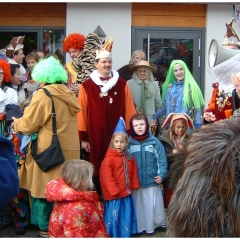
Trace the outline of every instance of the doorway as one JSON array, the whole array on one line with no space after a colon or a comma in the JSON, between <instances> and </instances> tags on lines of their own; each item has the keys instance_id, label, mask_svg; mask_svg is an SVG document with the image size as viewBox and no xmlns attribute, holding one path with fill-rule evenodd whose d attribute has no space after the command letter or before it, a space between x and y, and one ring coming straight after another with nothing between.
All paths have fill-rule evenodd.
<instances>
[{"instance_id":1,"label":"doorway","mask_svg":"<svg viewBox=\"0 0 240 240\"><path fill-rule=\"evenodd\" d=\"M205 65L204 61L205 57L205 28L171 28L149 27L132 27L132 52L139 49L142 50L146 53L147 59L151 64L159 65L163 65L168 68L170 64L173 59L180 59L184 61L187 65L190 71L194 77L204 96L204 77Z\"/></svg>"}]
</instances>

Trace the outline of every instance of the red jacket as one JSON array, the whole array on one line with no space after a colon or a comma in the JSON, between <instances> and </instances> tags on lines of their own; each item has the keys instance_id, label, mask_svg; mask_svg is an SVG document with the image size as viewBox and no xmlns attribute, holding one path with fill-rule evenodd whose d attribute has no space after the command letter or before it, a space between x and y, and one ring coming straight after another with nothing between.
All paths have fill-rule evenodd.
<instances>
[{"instance_id":1,"label":"red jacket","mask_svg":"<svg viewBox=\"0 0 240 240\"><path fill-rule=\"evenodd\" d=\"M54 201L54 208L51 214L49 225L49 233L48 231L50 237L65 238L88 238L86 237L94 238L99 237L97 238L107 237L106 229L103 218L103 207L102 203L98 199L98 195L96 191L89 191L79 192L74 190L64 183L62 179L58 178L49 182L46 187L46 197L48 201Z\"/></svg>"},{"instance_id":2,"label":"red jacket","mask_svg":"<svg viewBox=\"0 0 240 240\"><path fill-rule=\"evenodd\" d=\"M122 198L132 193L133 189L137 189L140 188L139 180L138 178L136 161L134 157L130 155L123 156L123 153L120 153L112 149L108 149L108 150L102 163L100 169L100 179L101 187L104 199L105 200L112 200Z\"/></svg>"}]
</instances>

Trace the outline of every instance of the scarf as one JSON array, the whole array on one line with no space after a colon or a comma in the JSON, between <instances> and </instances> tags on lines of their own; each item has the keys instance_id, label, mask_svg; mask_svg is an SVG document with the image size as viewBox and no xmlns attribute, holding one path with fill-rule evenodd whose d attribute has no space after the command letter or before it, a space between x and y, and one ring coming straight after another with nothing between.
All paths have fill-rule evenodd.
<instances>
[{"instance_id":1,"label":"scarf","mask_svg":"<svg viewBox=\"0 0 240 240\"><path fill-rule=\"evenodd\" d=\"M141 81L143 80L137 79L137 82L141 84L141 91L140 104L139 109L144 113L146 113L146 102L145 104L146 99L151 97L152 95L153 97L153 93L150 91L149 84L149 80Z\"/></svg>"}]
</instances>

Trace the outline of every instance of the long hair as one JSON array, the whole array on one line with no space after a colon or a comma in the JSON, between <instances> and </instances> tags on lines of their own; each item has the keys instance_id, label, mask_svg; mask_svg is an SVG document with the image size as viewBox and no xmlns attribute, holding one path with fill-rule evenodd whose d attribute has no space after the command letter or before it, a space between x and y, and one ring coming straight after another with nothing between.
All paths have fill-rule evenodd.
<instances>
[{"instance_id":1,"label":"long hair","mask_svg":"<svg viewBox=\"0 0 240 240\"><path fill-rule=\"evenodd\" d=\"M193 133L187 149L186 159L184 165L185 169L182 176L178 182L176 189L172 197L169 207L169 227L167 233L169 237L240 237L240 169L239 162L240 156L239 152L240 146L240 121L236 122L226 119L213 124L205 125L198 129Z\"/></svg>"},{"instance_id":2,"label":"long hair","mask_svg":"<svg viewBox=\"0 0 240 240\"><path fill-rule=\"evenodd\" d=\"M182 67L184 71L185 76L183 82L184 80L184 106L185 108L189 108L191 107L191 103L193 100L194 106L195 108L200 109L204 104L204 99L200 89L197 83L193 77L184 61L180 60L173 60L170 65L166 79L166 80L162 86L162 100L164 100L166 96L167 88L168 90L169 85L173 83L175 79L174 72L174 66L179 63Z\"/></svg>"}]
</instances>

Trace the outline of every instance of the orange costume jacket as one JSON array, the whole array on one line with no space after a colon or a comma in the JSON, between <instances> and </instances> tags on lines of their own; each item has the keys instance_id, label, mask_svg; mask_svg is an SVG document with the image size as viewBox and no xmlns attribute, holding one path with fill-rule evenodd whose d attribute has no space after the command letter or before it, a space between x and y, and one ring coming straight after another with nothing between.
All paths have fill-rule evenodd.
<instances>
[{"instance_id":1,"label":"orange costume jacket","mask_svg":"<svg viewBox=\"0 0 240 240\"><path fill-rule=\"evenodd\" d=\"M233 111L233 97L231 93L226 93L223 91L219 91L219 84L217 83L213 83L212 86L214 88L213 90L211 99L208 105L208 108L203 112L213 112L214 115L215 113L216 121L217 121L232 117L231 116Z\"/></svg>"},{"instance_id":2,"label":"orange costume jacket","mask_svg":"<svg viewBox=\"0 0 240 240\"><path fill-rule=\"evenodd\" d=\"M134 157L129 154L123 155L123 153L120 153L113 149L109 148L101 165L100 172L100 179L101 187L103 195L105 201L108 200L113 200L125 197L132 193L133 189L139 189L140 185L138 177L136 161Z\"/></svg>"},{"instance_id":3,"label":"orange costume jacket","mask_svg":"<svg viewBox=\"0 0 240 240\"><path fill-rule=\"evenodd\" d=\"M125 80L119 77L116 83L108 92L106 96L100 96L100 86L98 85L90 78L81 84L78 97L78 100L81 110L78 114L78 128L80 141L86 141L90 143L90 149L89 160L94 166L94 176L99 176L99 171L101 163L106 153L114 131L120 117L123 117L126 124L126 128L129 133L130 126L130 119L136 112L130 89ZM115 70L113 74L118 74Z\"/></svg>"}]
</instances>

